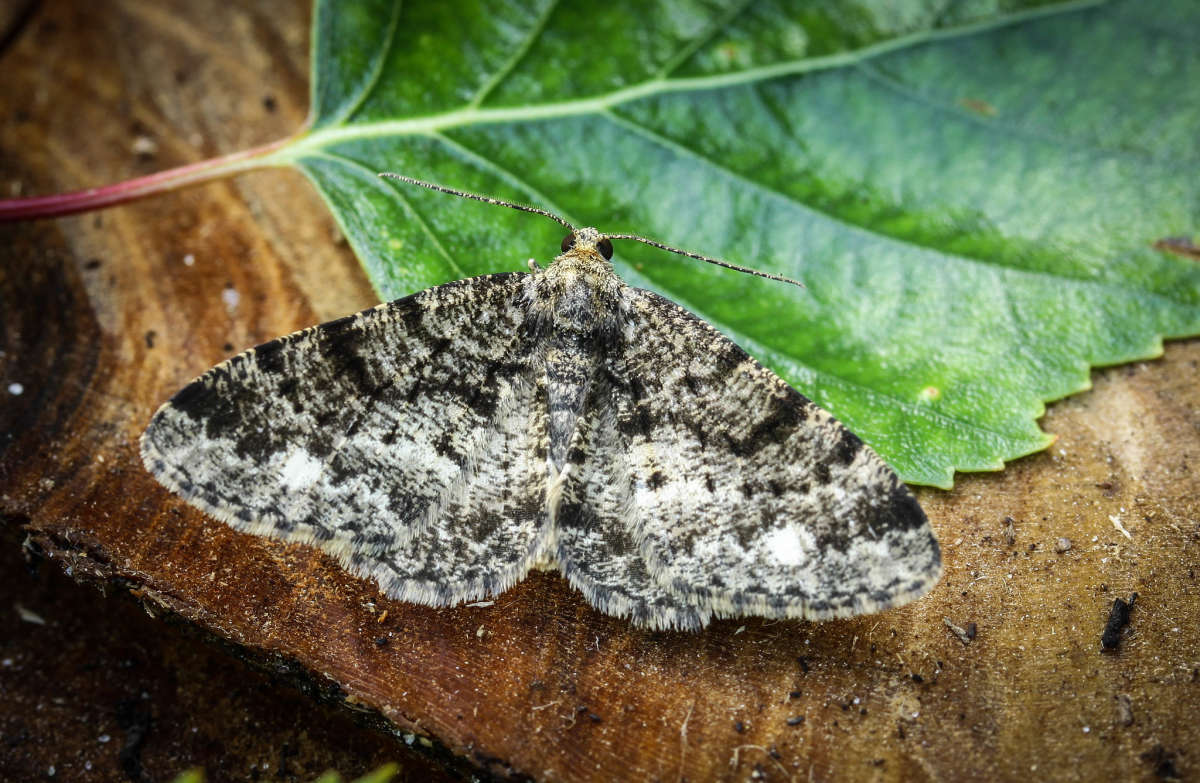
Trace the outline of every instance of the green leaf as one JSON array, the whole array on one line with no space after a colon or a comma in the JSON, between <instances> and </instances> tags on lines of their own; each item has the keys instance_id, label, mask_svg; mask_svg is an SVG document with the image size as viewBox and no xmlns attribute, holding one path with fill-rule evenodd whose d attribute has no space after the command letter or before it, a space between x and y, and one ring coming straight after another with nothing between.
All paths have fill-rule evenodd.
<instances>
[{"instance_id":1,"label":"green leaf","mask_svg":"<svg viewBox=\"0 0 1200 783\"><path fill-rule=\"evenodd\" d=\"M400 771L399 765L392 763L388 763L356 779L353 783L389 783ZM198 767L181 773L173 779L172 783L204 783L205 779L204 771ZM313 783L343 783L343 778L336 770L330 770L319 776Z\"/></svg>"},{"instance_id":2,"label":"green leaf","mask_svg":"<svg viewBox=\"0 0 1200 783\"><path fill-rule=\"evenodd\" d=\"M389 783L400 771L400 766L394 763L389 763L356 779L353 783ZM334 769L325 773L315 780L314 783L343 783L343 778Z\"/></svg>"},{"instance_id":3,"label":"green leaf","mask_svg":"<svg viewBox=\"0 0 1200 783\"><path fill-rule=\"evenodd\" d=\"M563 231L549 220L377 179L382 169L549 208L575 224L640 235L806 282L805 290L741 275L630 243L619 243L615 267L628 283L659 291L708 320L860 434L910 482L950 486L954 470L989 470L1051 442L1035 423L1045 402L1088 387L1090 367L1159 355L1162 338L1200 332L1200 264L1153 248L1156 240L1195 233L1200 191L1196 170L1200 56L1187 33L1198 21L1192 0L1095 4L834 2L605 2L585 11L582 4L329 2L318 2L315 15L312 128L271 160L300 167L326 198L381 296L389 299L458 277L524 268L526 258L552 259Z\"/></svg>"},{"instance_id":4,"label":"green leaf","mask_svg":"<svg viewBox=\"0 0 1200 783\"><path fill-rule=\"evenodd\" d=\"M205 783L205 778L204 771L199 768L193 768L184 771L176 776L171 783Z\"/></svg>"}]
</instances>

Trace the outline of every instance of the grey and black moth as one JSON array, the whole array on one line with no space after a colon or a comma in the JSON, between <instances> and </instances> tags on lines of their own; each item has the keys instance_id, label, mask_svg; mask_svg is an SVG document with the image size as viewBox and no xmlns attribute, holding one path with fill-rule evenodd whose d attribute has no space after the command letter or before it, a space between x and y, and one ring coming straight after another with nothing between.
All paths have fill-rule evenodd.
<instances>
[{"instance_id":1,"label":"grey and black moth","mask_svg":"<svg viewBox=\"0 0 1200 783\"><path fill-rule=\"evenodd\" d=\"M655 629L698 629L714 618L738 616L825 619L875 612L911 601L931 589L942 571L938 545L923 510L893 471L856 436L709 325L658 294L628 286L612 271L612 239L643 239L575 228L551 214L570 231L549 267L452 282L269 342L225 361L186 386L155 414L140 442L144 463L158 481L237 530L318 546L395 598L440 607L496 596L536 568L557 568L597 609Z\"/></svg>"}]
</instances>

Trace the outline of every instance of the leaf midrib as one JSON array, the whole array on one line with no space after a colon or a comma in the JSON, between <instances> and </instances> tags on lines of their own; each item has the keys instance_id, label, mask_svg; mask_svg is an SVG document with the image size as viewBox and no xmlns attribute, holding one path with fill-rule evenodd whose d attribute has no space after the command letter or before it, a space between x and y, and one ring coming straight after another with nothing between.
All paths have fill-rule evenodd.
<instances>
[{"instance_id":1,"label":"leaf midrib","mask_svg":"<svg viewBox=\"0 0 1200 783\"><path fill-rule=\"evenodd\" d=\"M860 232L876 239L884 239L927 252L947 262L965 263L1006 274L1054 279L1068 284L1105 289L1118 288L1125 290L1119 281L1110 281L1092 277L1070 276L1059 272L1033 271L998 263L994 260L959 254L950 254L938 248L911 242L903 238L872 232L860 225L848 222L835 215L814 209L809 205L754 179L749 178L692 149L665 138L628 118L604 109L594 115L617 123L655 143L670 147L680 154L684 154L726 176L733 178L771 198L781 199L790 205L811 211L843 226L846 230ZM439 128L411 134L427 136L471 154L478 162L482 159L478 154L447 136ZM306 149L303 156L335 159L366 171L361 164L342 155L331 153L323 143L312 150ZM528 193L537 193L537 189L517 175L492 163L489 168ZM1185 304L1163 293L1140 288L1135 292L1137 297L1178 306ZM578 220L566 215L561 208L545 202L542 207L551 209L573 223L578 224ZM285 149L283 153L296 152L299 144ZM447 257L448 262L461 272L457 263ZM450 123L446 126L453 128L462 126ZM811 367L813 372L823 372ZM287 163L294 156L289 154ZM385 132L382 136L393 135Z\"/></svg>"},{"instance_id":2,"label":"leaf midrib","mask_svg":"<svg viewBox=\"0 0 1200 783\"><path fill-rule=\"evenodd\" d=\"M429 134L450 129L477 125L525 122L591 115L639 99L681 92L714 90L788 76L848 66L919 44L966 36L1039 18L1101 5L1108 0L1075 0L1028 10L1021 13L945 29L932 29L890 39L855 50L819 57L791 60L741 71L700 77L657 78L597 96L527 106L487 108L469 105L455 110L405 119L374 121L318 129L300 137L273 156L274 162L287 163L317 148L347 142L402 135ZM352 103L359 108L367 99L376 82ZM348 116L338 121L346 122L352 119Z\"/></svg>"}]
</instances>

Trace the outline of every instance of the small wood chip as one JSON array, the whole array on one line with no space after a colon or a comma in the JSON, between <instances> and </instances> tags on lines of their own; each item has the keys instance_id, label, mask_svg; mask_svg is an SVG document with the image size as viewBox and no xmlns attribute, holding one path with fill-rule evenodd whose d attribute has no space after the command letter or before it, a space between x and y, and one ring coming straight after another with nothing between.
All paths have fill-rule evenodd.
<instances>
[{"instance_id":1,"label":"small wood chip","mask_svg":"<svg viewBox=\"0 0 1200 783\"><path fill-rule=\"evenodd\" d=\"M952 622L949 618L944 618L944 625L953 632L964 645L968 645L971 641L973 637L968 631Z\"/></svg>"},{"instance_id":2,"label":"small wood chip","mask_svg":"<svg viewBox=\"0 0 1200 783\"><path fill-rule=\"evenodd\" d=\"M1006 516L1004 520L1004 528L1003 532L1006 542L1010 547L1014 545L1016 540L1015 521L1011 516Z\"/></svg>"},{"instance_id":3,"label":"small wood chip","mask_svg":"<svg viewBox=\"0 0 1200 783\"><path fill-rule=\"evenodd\" d=\"M1128 727L1132 725L1134 721L1134 717L1132 711L1132 701L1130 696L1121 692L1114 697L1117 704L1117 717L1116 721L1117 725Z\"/></svg>"}]
</instances>

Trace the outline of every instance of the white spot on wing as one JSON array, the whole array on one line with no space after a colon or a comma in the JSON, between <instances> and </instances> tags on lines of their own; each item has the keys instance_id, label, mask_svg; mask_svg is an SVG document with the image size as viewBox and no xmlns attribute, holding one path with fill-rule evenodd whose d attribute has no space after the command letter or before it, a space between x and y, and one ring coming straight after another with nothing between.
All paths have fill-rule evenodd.
<instances>
[{"instance_id":1,"label":"white spot on wing","mask_svg":"<svg viewBox=\"0 0 1200 783\"><path fill-rule=\"evenodd\" d=\"M798 531L793 527L787 526L773 531L766 536L765 545L767 550L776 561L786 566L797 566L806 561L805 548Z\"/></svg>"},{"instance_id":2,"label":"white spot on wing","mask_svg":"<svg viewBox=\"0 0 1200 783\"><path fill-rule=\"evenodd\" d=\"M316 482L320 475L322 468L322 463L310 454L304 451L293 451L281 469L281 479L284 485L292 490L306 488Z\"/></svg>"}]
</instances>

